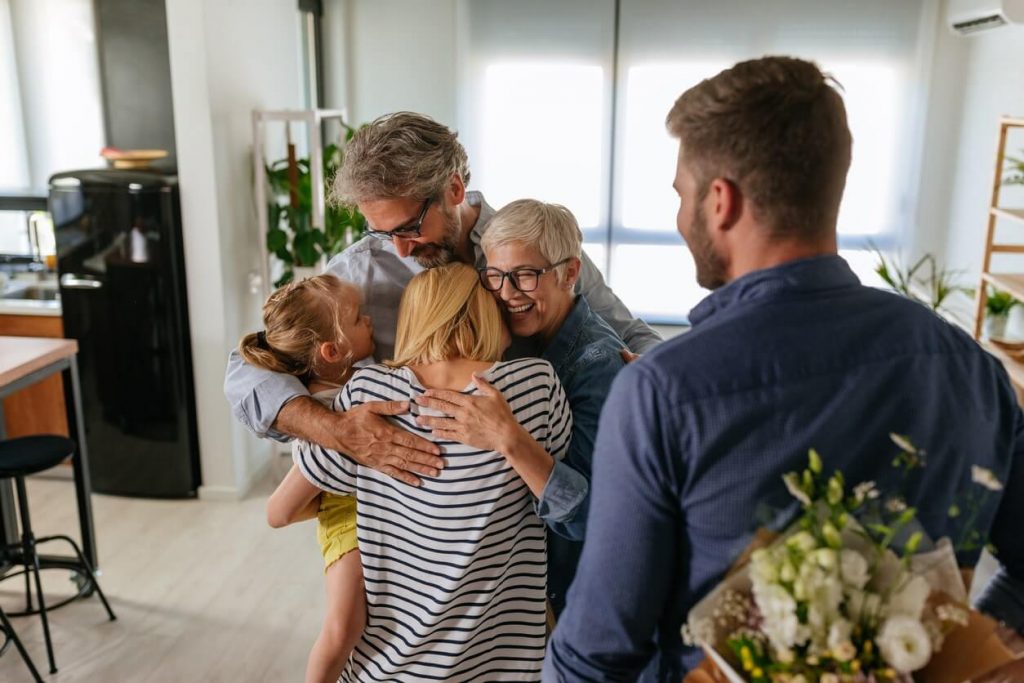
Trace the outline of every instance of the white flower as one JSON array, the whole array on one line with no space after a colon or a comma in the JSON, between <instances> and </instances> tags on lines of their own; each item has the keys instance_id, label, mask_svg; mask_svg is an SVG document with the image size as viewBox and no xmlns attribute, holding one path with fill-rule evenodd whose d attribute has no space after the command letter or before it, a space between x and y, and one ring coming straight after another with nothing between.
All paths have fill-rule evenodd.
<instances>
[{"instance_id":1,"label":"white flower","mask_svg":"<svg viewBox=\"0 0 1024 683\"><path fill-rule=\"evenodd\" d=\"M894 513L899 513L906 510L907 506L904 500L897 497L888 499L885 503L885 507L887 511Z\"/></svg>"},{"instance_id":2,"label":"white flower","mask_svg":"<svg viewBox=\"0 0 1024 683\"><path fill-rule=\"evenodd\" d=\"M1003 486L991 470L976 465L971 467L972 481L992 491L997 491L1002 490Z\"/></svg>"},{"instance_id":3,"label":"white flower","mask_svg":"<svg viewBox=\"0 0 1024 683\"><path fill-rule=\"evenodd\" d=\"M819 683L840 683L839 676L833 673L827 672L821 675L819 679Z\"/></svg>"},{"instance_id":4,"label":"white flower","mask_svg":"<svg viewBox=\"0 0 1024 683\"><path fill-rule=\"evenodd\" d=\"M840 564L841 574L844 582L848 585L859 590L863 588L867 583L870 577L868 563L866 559L859 553L853 550L847 549L842 549L840 555Z\"/></svg>"},{"instance_id":5,"label":"white flower","mask_svg":"<svg viewBox=\"0 0 1024 683\"><path fill-rule=\"evenodd\" d=\"M881 653L886 662L898 672L909 673L925 666L931 658L932 651L931 642L925 629L919 621L905 616L894 616L887 619L878 633L877 642Z\"/></svg>"},{"instance_id":6,"label":"white flower","mask_svg":"<svg viewBox=\"0 0 1024 683\"><path fill-rule=\"evenodd\" d=\"M867 481L856 485L853 490L853 493L855 502L859 504L866 500L878 498L879 493L874 481Z\"/></svg>"},{"instance_id":7,"label":"white flower","mask_svg":"<svg viewBox=\"0 0 1024 683\"><path fill-rule=\"evenodd\" d=\"M791 548L806 553L816 548L818 544L814 536L807 531L800 531L786 539L786 545Z\"/></svg>"},{"instance_id":8,"label":"white flower","mask_svg":"<svg viewBox=\"0 0 1024 683\"><path fill-rule=\"evenodd\" d=\"M912 444L907 436L894 433L890 433L890 440L907 453L916 454L918 449Z\"/></svg>"},{"instance_id":9,"label":"white flower","mask_svg":"<svg viewBox=\"0 0 1024 683\"><path fill-rule=\"evenodd\" d=\"M790 679L789 683L808 683L806 678L802 674L798 674Z\"/></svg>"},{"instance_id":10,"label":"white flower","mask_svg":"<svg viewBox=\"0 0 1024 683\"><path fill-rule=\"evenodd\" d=\"M880 605L880 597L874 593L856 590L849 593L847 607L849 615L855 622L873 621L876 617L878 613Z\"/></svg>"},{"instance_id":11,"label":"white flower","mask_svg":"<svg viewBox=\"0 0 1024 683\"><path fill-rule=\"evenodd\" d=\"M796 612L796 602L793 598L783 587L776 584L768 584L762 587L755 588L754 594L755 600L763 618L762 629L775 649L791 648L796 644L797 630L799 623Z\"/></svg>"},{"instance_id":12,"label":"white flower","mask_svg":"<svg viewBox=\"0 0 1024 683\"><path fill-rule=\"evenodd\" d=\"M844 662L852 660L855 656L857 651L851 640L852 626L846 619L839 619L832 624L829 630L827 642L828 647L835 659Z\"/></svg>"},{"instance_id":13,"label":"white flower","mask_svg":"<svg viewBox=\"0 0 1024 683\"><path fill-rule=\"evenodd\" d=\"M886 614L891 616L896 615L906 616L915 619L919 619L931 590L927 580L920 576L913 576L902 585L890 598L886 608Z\"/></svg>"},{"instance_id":14,"label":"white flower","mask_svg":"<svg viewBox=\"0 0 1024 683\"><path fill-rule=\"evenodd\" d=\"M762 585L776 582L778 578L778 568L772 554L768 551L762 548L754 551L751 556L750 571L751 580L756 585L760 584Z\"/></svg>"},{"instance_id":15,"label":"white flower","mask_svg":"<svg viewBox=\"0 0 1024 683\"><path fill-rule=\"evenodd\" d=\"M826 570L831 570L835 568L837 564L837 558L836 553L834 550L827 548L821 548L814 551L814 558L820 567Z\"/></svg>"},{"instance_id":16,"label":"white flower","mask_svg":"<svg viewBox=\"0 0 1024 683\"><path fill-rule=\"evenodd\" d=\"M799 476L794 472L790 472L783 476L783 480L790 494L804 505L810 505L811 501L806 492L801 488Z\"/></svg>"}]
</instances>

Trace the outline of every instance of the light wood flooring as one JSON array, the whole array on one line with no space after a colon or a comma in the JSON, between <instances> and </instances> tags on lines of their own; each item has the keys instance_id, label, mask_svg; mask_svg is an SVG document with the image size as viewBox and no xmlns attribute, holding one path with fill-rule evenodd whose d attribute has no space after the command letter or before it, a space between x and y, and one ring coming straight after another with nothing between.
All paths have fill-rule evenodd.
<instances>
[{"instance_id":1,"label":"light wood flooring","mask_svg":"<svg viewBox=\"0 0 1024 683\"><path fill-rule=\"evenodd\" d=\"M73 602L49 615L59 673L49 676L39 617L20 617L12 621L45 680L57 682L275 682L302 680L307 654L319 630L323 612L322 564L312 523L276 530L267 527L263 504L276 476L280 477L290 462L282 457L270 478L245 500L235 503L197 501L161 501L94 495L93 502L102 587L119 619L110 622L97 597ZM28 482L33 528L37 535L62 532L78 538L72 482L34 478ZM0 659L0 682L15 683L32 680L12 645ZM24 579L16 576L0 584L0 602L9 612L23 606ZM71 590L67 571L44 571L44 591L56 597ZM43 552L64 554L58 542Z\"/></svg>"}]
</instances>

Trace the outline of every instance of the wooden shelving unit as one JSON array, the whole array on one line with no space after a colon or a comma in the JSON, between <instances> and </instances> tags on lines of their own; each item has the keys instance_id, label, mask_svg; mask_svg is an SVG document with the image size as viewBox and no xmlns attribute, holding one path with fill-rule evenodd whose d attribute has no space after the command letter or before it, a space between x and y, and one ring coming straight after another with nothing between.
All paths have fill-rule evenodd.
<instances>
[{"instance_id":1,"label":"wooden shelving unit","mask_svg":"<svg viewBox=\"0 0 1024 683\"><path fill-rule=\"evenodd\" d=\"M982 339L982 332L989 286L1007 292L1017 300L1024 302L1024 272L996 273L991 271L993 254L1024 254L1024 244L995 243L996 226L1000 224L1016 225L1022 229L1021 234L1024 238L1024 208L1010 208L1000 206L1000 192L1005 164L1008 135L1011 129L1019 128L1024 129L1024 118L1014 117L1002 117L999 122L999 133L993 177L990 203L988 211L982 267L975 305L974 336L989 351L1003 362L1013 383L1020 394L1024 394L1024 362L1010 355L1003 349Z\"/></svg>"}]
</instances>

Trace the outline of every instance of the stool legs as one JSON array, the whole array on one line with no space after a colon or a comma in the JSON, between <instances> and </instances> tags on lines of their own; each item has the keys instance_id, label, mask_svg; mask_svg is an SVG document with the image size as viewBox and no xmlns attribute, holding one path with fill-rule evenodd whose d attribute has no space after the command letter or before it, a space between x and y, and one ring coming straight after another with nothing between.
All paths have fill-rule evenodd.
<instances>
[{"instance_id":1,"label":"stool legs","mask_svg":"<svg viewBox=\"0 0 1024 683\"><path fill-rule=\"evenodd\" d=\"M99 597L111 621L117 619L100 587L94 571L91 565L84 556L83 552L74 540L65 535L55 535L36 540L36 545L54 540L62 540L68 543L72 548L77 556L87 575L87 579Z\"/></svg>"},{"instance_id":2,"label":"stool legs","mask_svg":"<svg viewBox=\"0 0 1024 683\"><path fill-rule=\"evenodd\" d=\"M44 683L31 658L18 637L12 625L3 610L0 608L0 623L7 635L13 642L21 657L30 671L36 683Z\"/></svg>"},{"instance_id":3,"label":"stool legs","mask_svg":"<svg viewBox=\"0 0 1024 683\"><path fill-rule=\"evenodd\" d=\"M15 478L22 529L22 544L25 562L31 558L33 572L35 577L36 591L39 609L50 668L50 673L56 673L57 671L43 592L41 584L41 573L38 553L35 547L35 541L30 522L27 493L25 487L24 477L19 476Z\"/></svg>"}]
</instances>

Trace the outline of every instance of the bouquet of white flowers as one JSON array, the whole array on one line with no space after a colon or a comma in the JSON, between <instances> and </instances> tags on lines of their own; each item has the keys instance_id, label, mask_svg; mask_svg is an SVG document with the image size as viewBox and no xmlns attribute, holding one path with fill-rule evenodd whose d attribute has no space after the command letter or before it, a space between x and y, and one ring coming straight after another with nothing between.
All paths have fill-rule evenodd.
<instances>
[{"instance_id":1,"label":"bouquet of white flowers","mask_svg":"<svg viewBox=\"0 0 1024 683\"><path fill-rule=\"evenodd\" d=\"M840 471L825 479L820 458L812 449L807 470L783 477L788 489L802 504L803 516L782 535L745 553L748 560L690 612L683 639L702 646L728 680L738 683L880 683L884 681L963 682L1013 659L995 635L995 622L969 609L966 592L950 541L944 538L926 552L920 552L925 534L915 528L915 511L897 499L882 500L873 482L861 483L848 492ZM892 435L902 451L895 464L912 466L921 455L905 437ZM988 470L975 470L975 482L990 489L1000 486Z\"/></svg>"}]
</instances>

